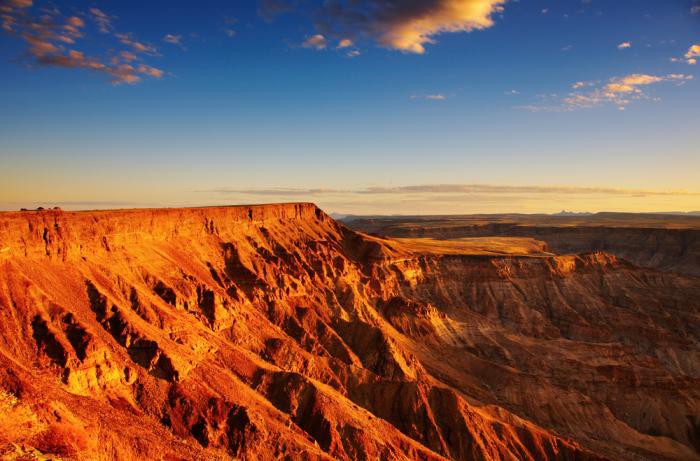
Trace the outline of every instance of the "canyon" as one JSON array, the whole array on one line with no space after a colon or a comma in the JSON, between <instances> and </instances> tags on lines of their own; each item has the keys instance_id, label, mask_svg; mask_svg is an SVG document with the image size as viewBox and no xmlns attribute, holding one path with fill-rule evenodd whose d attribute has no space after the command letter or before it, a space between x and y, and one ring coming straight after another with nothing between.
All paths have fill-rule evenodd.
<instances>
[{"instance_id":1,"label":"canyon","mask_svg":"<svg viewBox=\"0 0 700 461\"><path fill-rule=\"evenodd\" d=\"M444 240L469 237L492 237L501 236L533 238L543 242L554 252L559 254L601 251L610 253L641 266L690 275L700 276L700 217L696 214L642 214L609 212L586 215L524 215L520 214L389 217L349 217L343 222L353 229L400 238L432 238Z\"/></svg>"},{"instance_id":2,"label":"canyon","mask_svg":"<svg viewBox=\"0 0 700 461\"><path fill-rule=\"evenodd\" d=\"M545 460L700 460L700 232L693 222L671 227L657 223L584 222L586 217L555 224L481 218L477 221L358 219L337 222L310 202L252 206L75 212L56 210L0 213L0 459L134 460L138 459Z\"/></svg>"}]
</instances>

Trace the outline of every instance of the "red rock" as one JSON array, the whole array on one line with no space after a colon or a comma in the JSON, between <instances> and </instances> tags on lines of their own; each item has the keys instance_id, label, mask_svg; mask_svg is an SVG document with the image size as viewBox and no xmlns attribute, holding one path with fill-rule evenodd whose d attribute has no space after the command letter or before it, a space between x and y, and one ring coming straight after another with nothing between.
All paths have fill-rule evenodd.
<instances>
[{"instance_id":1,"label":"red rock","mask_svg":"<svg viewBox=\"0 0 700 461\"><path fill-rule=\"evenodd\" d=\"M700 289L696 278L640 269L603 252L576 256L480 256L461 254L417 253L402 243L350 231L310 204L131 211L0 213L0 453L83 459L394 459L698 459L698 320Z\"/></svg>"}]
</instances>

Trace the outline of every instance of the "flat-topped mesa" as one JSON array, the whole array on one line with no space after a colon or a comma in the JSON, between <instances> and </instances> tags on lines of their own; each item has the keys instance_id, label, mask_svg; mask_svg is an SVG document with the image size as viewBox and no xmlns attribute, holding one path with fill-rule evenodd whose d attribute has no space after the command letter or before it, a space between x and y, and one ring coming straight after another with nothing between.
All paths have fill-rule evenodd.
<instances>
[{"instance_id":1,"label":"flat-topped mesa","mask_svg":"<svg viewBox=\"0 0 700 461\"><path fill-rule=\"evenodd\" d=\"M639 269L602 252L563 256L532 237L402 240L362 234L342 226L310 203L181 209L73 212L49 211L0 214L0 402L18 400L6 419L0 418L0 454L6 441L52 455L61 440L60 453L77 453L75 458L99 459L101 450L80 440L105 440L118 459L269 459L282 456L310 459L496 459L581 460L696 459L699 360L696 327L700 310L699 279Z\"/></svg>"},{"instance_id":2,"label":"flat-topped mesa","mask_svg":"<svg viewBox=\"0 0 700 461\"><path fill-rule=\"evenodd\" d=\"M147 241L164 241L176 238L196 239L214 235L224 238L244 226L262 227L276 224L305 223L309 225L323 223L330 228L337 228L337 224L313 203L287 203L281 204L188 208L112 210L69 212L57 210L12 212L0 213L0 258L9 256L56 257L64 259L95 251L111 251L113 247Z\"/></svg>"}]
</instances>

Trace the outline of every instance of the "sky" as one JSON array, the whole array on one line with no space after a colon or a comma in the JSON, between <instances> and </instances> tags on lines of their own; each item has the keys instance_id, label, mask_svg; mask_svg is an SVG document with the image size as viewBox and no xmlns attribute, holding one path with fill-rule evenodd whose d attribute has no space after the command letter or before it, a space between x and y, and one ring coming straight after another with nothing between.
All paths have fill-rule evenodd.
<instances>
[{"instance_id":1,"label":"sky","mask_svg":"<svg viewBox=\"0 0 700 461\"><path fill-rule=\"evenodd\" d=\"M329 212L357 214L418 214L586 211L691 211L700 209L700 0L261 0L80 1L0 0L0 210L54 206L70 209L192 206L301 201L313 201Z\"/></svg>"}]
</instances>

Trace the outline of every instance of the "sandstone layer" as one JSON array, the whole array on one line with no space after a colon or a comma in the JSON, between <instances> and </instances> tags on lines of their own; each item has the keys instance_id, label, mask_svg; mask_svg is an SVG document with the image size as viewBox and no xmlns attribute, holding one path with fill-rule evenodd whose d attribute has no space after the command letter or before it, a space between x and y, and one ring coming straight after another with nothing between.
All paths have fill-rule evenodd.
<instances>
[{"instance_id":1,"label":"sandstone layer","mask_svg":"<svg viewBox=\"0 0 700 461\"><path fill-rule=\"evenodd\" d=\"M350 230L309 203L242 207L66 213L59 211L0 213L0 456L9 459L264 459L581 460L700 459L700 285L698 277L642 268L604 251L565 256L529 239L493 252L471 251L466 243L451 247L377 237Z\"/></svg>"},{"instance_id":2,"label":"sandstone layer","mask_svg":"<svg viewBox=\"0 0 700 461\"><path fill-rule=\"evenodd\" d=\"M448 239L508 236L532 238L544 242L551 251L560 254L602 251L613 254L640 266L690 275L700 276L700 216L610 213L600 213L588 216L512 215L486 215L397 217L355 218L347 220L347 225L356 230L394 237Z\"/></svg>"}]
</instances>

